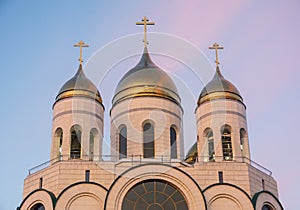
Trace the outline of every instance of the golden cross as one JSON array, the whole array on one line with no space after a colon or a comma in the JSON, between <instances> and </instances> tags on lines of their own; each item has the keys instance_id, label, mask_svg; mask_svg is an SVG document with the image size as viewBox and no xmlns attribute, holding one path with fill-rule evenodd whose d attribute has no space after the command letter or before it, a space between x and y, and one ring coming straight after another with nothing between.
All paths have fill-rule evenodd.
<instances>
[{"instance_id":1,"label":"golden cross","mask_svg":"<svg viewBox=\"0 0 300 210\"><path fill-rule=\"evenodd\" d=\"M78 60L80 61L80 63L81 65L83 61L82 56L82 48L85 47L89 47L89 45L84 43L82 40L80 41L76 44L72 45L75 47L79 47L80 49L80 56Z\"/></svg>"},{"instance_id":2,"label":"golden cross","mask_svg":"<svg viewBox=\"0 0 300 210\"><path fill-rule=\"evenodd\" d=\"M136 25L144 25L144 39L143 41L146 48L147 44L149 44L147 40L147 25L155 25L155 23L153 22L147 22L150 20L145 17L147 16L144 16L143 20L142 18L142 22L136 22Z\"/></svg>"},{"instance_id":3,"label":"golden cross","mask_svg":"<svg viewBox=\"0 0 300 210\"><path fill-rule=\"evenodd\" d=\"M220 64L218 57L218 49L223 49L225 48L220 46L216 43L211 47L208 48L210 49L214 49L216 54L216 58L215 62L217 66Z\"/></svg>"}]
</instances>

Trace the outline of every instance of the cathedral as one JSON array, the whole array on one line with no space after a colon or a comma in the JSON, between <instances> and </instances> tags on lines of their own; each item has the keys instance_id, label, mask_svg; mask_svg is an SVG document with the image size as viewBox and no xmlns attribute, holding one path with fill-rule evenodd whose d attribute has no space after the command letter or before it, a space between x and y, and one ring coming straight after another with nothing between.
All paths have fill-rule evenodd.
<instances>
[{"instance_id":1,"label":"cathedral","mask_svg":"<svg viewBox=\"0 0 300 210\"><path fill-rule=\"evenodd\" d=\"M185 155L183 145L183 109L179 92L172 78L151 59L151 53L148 52L146 32L147 25L155 25L146 18L136 24L144 26L144 49L137 64L124 75L120 79L109 107L104 107L100 91L85 74L82 64L82 48L89 46L81 41L75 46L80 48L79 68L72 78L65 82L58 92L53 105L52 133L50 157L49 161L32 169L24 181L23 199L17 210L195 210L284 210L278 198L277 184L270 171L251 160L247 126L246 107L241 94L235 86L223 76L219 67L218 50L223 48L216 43L211 47L216 53L216 67L214 76L199 93L198 101L195 101L195 119L197 138ZM102 155L104 130L104 123L110 123L110 156ZM110 122L104 122L104 108L108 108L110 115Z\"/></svg>"}]
</instances>

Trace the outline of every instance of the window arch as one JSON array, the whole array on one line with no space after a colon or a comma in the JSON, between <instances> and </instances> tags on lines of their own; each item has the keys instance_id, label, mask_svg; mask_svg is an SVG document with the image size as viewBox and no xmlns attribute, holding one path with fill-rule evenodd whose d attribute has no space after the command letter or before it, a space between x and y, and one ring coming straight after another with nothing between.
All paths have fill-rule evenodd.
<instances>
[{"instance_id":1,"label":"window arch","mask_svg":"<svg viewBox=\"0 0 300 210\"><path fill-rule=\"evenodd\" d=\"M127 192L123 201L121 210L137 210L144 209L153 210L157 209L161 210L165 209L172 210L180 209L181 210L188 210L187 202L183 194L180 189L173 185L165 181L156 179L146 180L136 184Z\"/></svg>"},{"instance_id":2,"label":"window arch","mask_svg":"<svg viewBox=\"0 0 300 210\"><path fill-rule=\"evenodd\" d=\"M127 128L126 126L122 126L119 130L118 138L119 142L119 159L126 158L127 156Z\"/></svg>"},{"instance_id":3,"label":"window arch","mask_svg":"<svg viewBox=\"0 0 300 210\"><path fill-rule=\"evenodd\" d=\"M45 210L45 208L43 204L39 203L35 204L32 208L31 206L30 210Z\"/></svg>"},{"instance_id":4,"label":"window arch","mask_svg":"<svg viewBox=\"0 0 300 210\"><path fill-rule=\"evenodd\" d=\"M148 122L143 125L143 157L146 158L154 158L155 151L154 138L154 125L149 122Z\"/></svg>"},{"instance_id":5,"label":"window arch","mask_svg":"<svg viewBox=\"0 0 300 210\"><path fill-rule=\"evenodd\" d=\"M221 132L222 147L223 153L223 159L226 160L232 160L233 158L232 142L231 139L231 127L228 125L224 125L223 127L222 125Z\"/></svg>"},{"instance_id":6,"label":"window arch","mask_svg":"<svg viewBox=\"0 0 300 210\"><path fill-rule=\"evenodd\" d=\"M55 144L57 145L56 148L56 156L59 158L61 158L62 154L62 150L63 136L63 132L62 127L61 129L60 127L56 129L54 137L55 139Z\"/></svg>"},{"instance_id":7,"label":"window arch","mask_svg":"<svg viewBox=\"0 0 300 210\"><path fill-rule=\"evenodd\" d=\"M247 134L244 128L241 128L240 131L240 142L241 154L243 158L245 155L245 145L247 138Z\"/></svg>"},{"instance_id":8,"label":"window arch","mask_svg":"<svg viewBox=\"0 0 300 210\"><path fill-rule=\"evenodd\" d=\"M176 159L177 157L177 134L175 129L173 128L175 127L170 127L170 143L171 153L171 157L172 159Z\"/></svg>"},{"instance_id":9,"label":"window arch","mask_svg":"<svg viewBox=\"0 0 300 210\"><path fill-rule=\"evenodd\" d=\"M215 157L214 140L213 136L213 132L211 128L206 128L204 131L204 136L207 149L207 151L206 156L207 156L209 161L214 161Z\"/></svg>"},{"instance_id":10,"label":"window arch","mask_svg":"<svg viewBox=\"0 0 300 210\"><path fill-rule=\"evenodd\" d=\"M81 129L79 125L73 125L71 129L71 141L70 158L73 159L77 159L81 157L81 133L82 135Z\"/></svg>"},{"instance_id":11,"label":"window arch","mask_svg":"<svg viewBox=\"0 0 300 210\"><path fill-rule=\"evenodd\" d=\"M267 204L264 204L262 208L262 210L274 210L274 208Z\"/></svg>"},{"instance_id":12,"label":"window arch","mask_svg":"<svg viewBox=\"0 0 300 210\"><path fill-rule=\"evenodd\" d=\"M90 133L89 146L89 159L92 160L94 159L95 153L95 140L97 139L98 133L97 129L96 128L92 128L94 129L91 129Z\"/></svg>"}]
</instances>

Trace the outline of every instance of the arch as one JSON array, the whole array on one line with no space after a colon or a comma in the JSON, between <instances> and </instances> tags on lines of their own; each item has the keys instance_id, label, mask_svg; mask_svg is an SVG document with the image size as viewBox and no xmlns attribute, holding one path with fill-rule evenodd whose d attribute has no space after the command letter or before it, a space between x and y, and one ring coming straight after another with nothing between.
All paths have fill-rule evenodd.
<instances>
[{"instance_id":1,"label":"arch","mask_svg":"<svg viewBox=\"0 0 300 210\"><path fill-rule=\"evenodd\" d=\"M80 206L82 202L87 202L92 205L91 209L104 209L104 203L107 192L107 189L101 185L93 182L79 182L69 186L62 191L58 197L55 209L64 209L68 210L77 209L85 209L77 205L79 204ZM87 206L85 206L88 210Z\"/></svg>"},{"instance_id":2,"label":"arch","mask_svg":"<svg viewBox=\"0 0 300 210\"><path fill-rule=\"evenodd\" d=\"M144 124L143 122L143 157L146 158L154 158L155 156L155 150L154 133L154 126L152 122L148 121L147 120Z\"/></svg>"},{"instance_id":3,"label":"arch","mask_svg":"<svg viewBox=\"0 0 300 210\"><path fill-rule=\"evenodd\" d=\"M231 126L230 126L226 124L225 125L221 127L221 136L222 146L223 156L223 160L229 161L233 159L232 139L231 136Z\"/></svg>"},{"instance_id":4,"label":"arch","mask_svg":"<svg viewBox=\"0 0 300 210\"><path fill-rule=\"evenodd\" d=\"M204 157L206 161L213 161L215 160L215 156L214 141L213 133L212 129L208 127L204 130L203 135L205 141L204 141L206 146L205 147L205 152L206 150L205 156L206 157Z\"/></svg>"},{"instance_id":5,"label":"arch","mask_svg":"<svg viewBox=\"0 0 300 210\"><path fill-rule=\"evenodd\" d=\"M94 160L95 152L95 145L96 139L100 138L99 137L99 133L97 129L96 128L92 128L90 131L89 147L89 158L90 160Z\"/></svg>"},{"instance_id":6,"label":"arch","mask_svg":"<svg viewBox=\"0 0 300 210\"><path fill-rule=\"evenodd\" d=\"M262 210L263 206L270 207L272 207L271 210L282 210L284 209L282 205L276 196L272 193L268 191L260 191L253 196L252 201L253 205L255 208L255 210Z\"/></svg>"},{"instance_id":7,"label":"arch","mask_svg":"<svg viewBox=\"0 0 300 210\"><path fill-rule=\"evenodd\" d=\"M107 196L105 200L105 209L109 209L122 210L122 203L127 193L131 188L137 184L147 180L159 179L161 181L169 183L179 189L182 194L186 200L189 210L207 210L206 201L201 189L198 184L190 175L178 168L169 165L156 163L150 163L146 164L135 166L127 170L118 176L111 185ZM155 171L152 170L155 168Z\"/></svg>"},{"instance_id":8,"label":"arch","mask_svg":"<svg viewBox=\"0 0 300 210\"><path fill-rule=\"evenodd\" d=\"M173 159L177 159L177 135L176 128L173 124L170 128L170 157Z\"/></svg>"},{"instance_id":9,"label":"arch","mask_svg":"<svg viewBox=\"0 0 300 210\"><path fill-rule=\"evenodd\" d=\"M118 135L119 155L119 159L126 158L127 156L127 127L125 125L121 125L118 130Z\"/></svg>"},{"instance_id":10,"label":"arch","mask_svg":"<svg viewBox=\"0 0 300 210\"><path fill-rule=\"evenodd\" d=\"M35 204L32 208L31 206L30 210L45 210L45 208L43 204L39 203Z\"/></svg>"},{"instance_id":11,"label":"arch","mask_svg":"<svg viewBox=\"0 0 300 210\"><path fill-rule=\"evenodd\" d=\"M70 158L73 159L77 159L81 158L81 142L82 130L80 126L78 125L73 125L70 130L71 136Z\"/></svg>"},{"instance_id":12,"label":"arch","mask_svg":"<svg viewBox=\"0 0 300 210\"><path fill-rule=\"evenodd\" d=\"M185 198L180 189L174 185L166 181L158 179L148 179L150 180L145 180L138 183L133 186L126 194L122 202L122 210L129 210L152 209L163 209L174 210L178 209L183 210L188 210L188 206Z\"/></svg>"},{"instance_id":13,"label":"arch","mask_svg":"<svg viewBox=\"0 0 300 210\"><path fill-rule=\"evenodd\" d=\"M242 189L232 184L224 183L219 183L208 186L206 189L203 190L205 198L207 199L207 202L208 210L217 210L222 209L222 207L226 206L230 207L227 209L238 210L243 210L245 209L250 210L254 210L251 200L251 199L247 193Z\"/></svg>"},{"instance_id":14,"label":"arch","mask_svg":"<svg viewBox=\"0 0 300 210\"><path fill-rule=\"evenodd\" d=\"M275 209L271 204L267 203L265 203L262 208L261 210L275 210Z\"/></svg>"},{"instance_id":15,"label":"arch","mask_svg":"<svg viewBox=\"0 0 300 210\"><path fill-rule=\"evenodd\" d=\"M55 157L58 157L60 160L62 156L62 152L63 136L63 129L60 127L59 127L55 130L54 137L55 153Z\"/></svg>"},{"instance_id":16,"label":"arch","mask_svg":"<svg viewBox=\"0 0 300 210\"><path fill-rule=\"evenodd\" d=\"M30 209L34 207L38 207L41 206L37 204L41 204L43 205L45 209L53 210L55 207L56 202L56 198L54 194L51 192L44 189L38 189L33 191L25 197L21 204L19 208L16 209L23 210L32 210ZM36 205L38 206L35 206Z\"/></svg>"}]
</instances>

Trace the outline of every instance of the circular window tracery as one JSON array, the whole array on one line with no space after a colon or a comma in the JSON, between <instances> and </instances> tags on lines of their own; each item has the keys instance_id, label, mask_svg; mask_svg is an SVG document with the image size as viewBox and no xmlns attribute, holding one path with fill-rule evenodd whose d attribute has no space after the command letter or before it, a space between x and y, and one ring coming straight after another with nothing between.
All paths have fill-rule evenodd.
<instances>
[{"instance_id":1,"label":"circular window tracery","mask_svg":"<svg viewBox=\"0 0 300 210\"><path fill-rule=\"evenodd\" d=\"M188 210L187 202L180 191L175 187L171 185L167 182L160 180L147 180L137 184L128 191L124 198L122 205L122 210L138 210L142 209L149 210Z\"/></svg>"}]
</instances>

